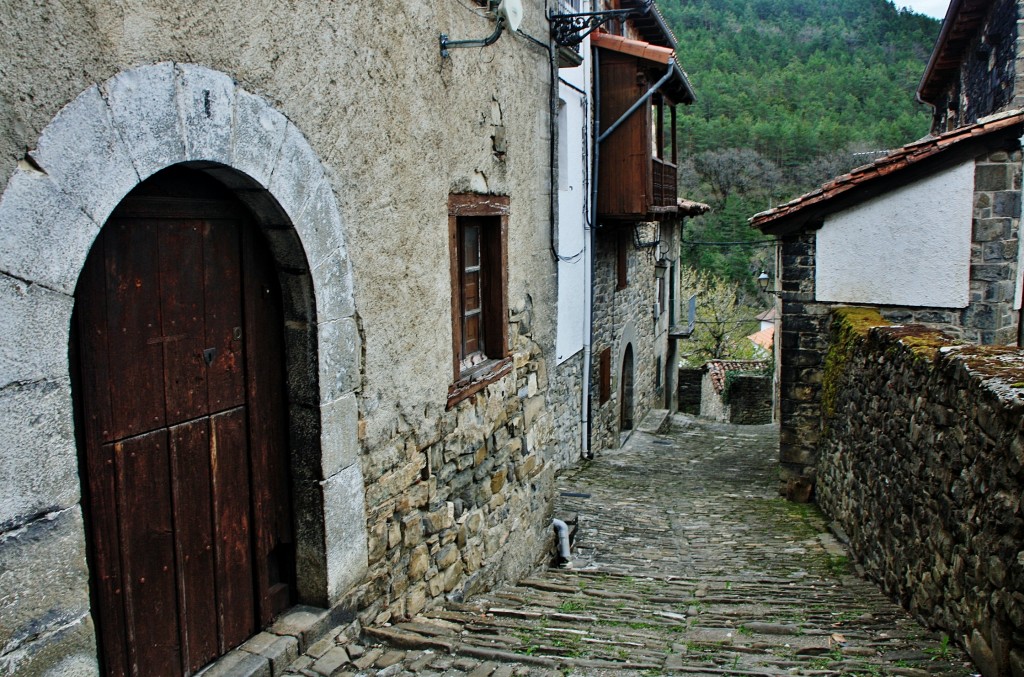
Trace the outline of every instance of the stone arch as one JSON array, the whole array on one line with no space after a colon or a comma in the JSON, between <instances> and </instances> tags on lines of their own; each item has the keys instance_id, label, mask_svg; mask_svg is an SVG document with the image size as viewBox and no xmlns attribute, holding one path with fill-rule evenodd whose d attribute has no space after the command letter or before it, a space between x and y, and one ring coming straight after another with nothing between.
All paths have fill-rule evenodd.
<instances>
[{"instance_id":1,"label":"stone arch","mask_svg":"<svg viewBox=\"0 0 1024 677\"><path fill-rule=\"evenodd\" d=\"M635 423L635 400L632 394L635 388L636 370L636 348L637 342L636 329L633 321L629 320L624 324L619 337L616 374L618 379L616 390L619 400L619 428L620 432L631 430ZM630 383L626 384L627 370Z\"/></svg>"},{"instance_id":2,"label":"stone arch","mask_svg":"<svg viewBox=\"0 0 1024 677\"><path fill-rule=\"evenodd\" d=\"M620 431L629 431L634 428L635 408L635 357L632 344L627 344L625 350L621 366L620 385Z\"/></svg>"},{"instance_id":3,"label":"stone arch","mask_svg":"<svg viewBox=\"0 0 1024 677\"><path fill-rule=\"evenodd\" d=\"M297 127L262 98L243 90L229 75L201 66L164 62L127 70L86 90L62 109L42 132L36 147L14 172L0 200L0 301L16 340L0 361L0 388L19 383L48 383L48 429L24 433L26 446L39 449L50 478L41 481L32 460L11 460L0 450L0 463L15 463L4 481L7 497L0 501L0 523L15 524L47 511L73 509L79 504L77 454L71 415L68 343L75 285L93 241L114 208L135 186L164 167L181 164L206 172L232 190L253 211L277 262L285 304L289 415L297 535L298 585L301 602L332 607L364 576L368 565L364 491L356 434L361 345L356 322L351 273L340 211L322 162ZM19 421L4 422L2 435L21 434L6 429Z\"/></svg>"}]
</instances>

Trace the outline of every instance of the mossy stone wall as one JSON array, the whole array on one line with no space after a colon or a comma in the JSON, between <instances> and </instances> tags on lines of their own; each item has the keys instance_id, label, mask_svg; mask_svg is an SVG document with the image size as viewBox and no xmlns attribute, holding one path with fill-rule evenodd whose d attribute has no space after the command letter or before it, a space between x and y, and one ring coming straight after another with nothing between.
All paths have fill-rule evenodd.
<instances>
[{"instance_id":1,"label":"mossy stone wall","mask_svg":"<svg viewBox=\"0 0 1024 677\"><path fill-rule=\"evenodd\" d=\"M950 335L920 325L889 326L872 310L844 308L834 310L823 384L823 426L817 468L817 500L824 511L848 534L853 552L870 576L928 626L942 628L968 649L984 675L1024 674L1024 516L1021 512L1024 481L1024 352L1001 346L965 346Z\"/></svg>"}]
</instances>

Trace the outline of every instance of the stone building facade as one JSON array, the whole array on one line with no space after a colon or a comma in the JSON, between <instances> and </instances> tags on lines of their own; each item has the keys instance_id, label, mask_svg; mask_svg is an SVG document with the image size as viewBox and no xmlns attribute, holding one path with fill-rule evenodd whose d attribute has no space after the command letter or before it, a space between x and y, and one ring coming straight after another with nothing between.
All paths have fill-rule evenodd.
<instances>
[{"instance_id":1,"label":"stone building facade","mask_svg":"<svg viewBox=\"0 0 1024 677\"><path fill-rule=\"evenodd\" d=\"M268 614L294 603L329 610L333 621L383 622L527 570L546 548L553 472L580 452L579 411L564 403L583 378L579 359L554 365L555 286L549 222L552 65L546 51L511 31L486 50L438 51L438 33L470 38L495 29L493 12L436 0L390 14L370 3L210 6L172 1L158 7L112 3L8 6L0 23L0 300L4 349L0 353L0 571L0 673L92 675L124 660L158 656L190 673L260 628ZM149 497L164 511L180 511L176 455L180 427L156 427L146 441L170 439L170 464L151 461L155 491L137 489L125 457L91 455L132 448L139 436L92 443L92 383L103 389L82 333L96 296L81 274L102 236L111 283L97 287L118 298L125 288L151 289L154 261L142 259L137 279L121 272L117 237L123 218L177 223L190 232L220 232L215 204L233 208L247 255L266 262L267 281L242 294L246 309L263 297L280 311L266 332L269 350L237 326L224 342L172 360L169 353L188 331L139 332L129 352L105 334L111 370L162 363L231 370L242 353L246 370L267 364L268 379L280 379L281 403L257 416L264 375L250 377L245 404L253 441L270 418L283 465L274 497L285 518L263 561L246 561L268 593L232 635L221 632L213 648L185 641L154 647L123 639L145 597L136 566L142 542L167 529L146 527L131 496ZM483 361L457 359L468 329L452 311L470 302L452 292L462 281L460 229L479 226L491 248L487 338ZM180 526L153 565L166 586L163 601L191 599ZM202 463L214 506L222 505L221 491L246 482ZM149 388L108 388L117 411L135 413ZM543 3L527 0L523 33L546 35ZM152 302L126 304L133 312L172 307L177 297L160 285ZM237 514L253 514L253 533L264 533L262 502L241 498ZM171 247L159 271L169 275L192 264ZM25 44L60 45L59 59L18 48ZM177 629L204 622L179 602ZM209 411L202 429L219 436L222 412ZM89 464L103 457L117 469L114 480ZM207 270L236 270L226 259L210 258ZM121 602L119 586L132 588L136 601ZM221 285L211 281L205 294L220 300ZM253 455L237 467L263 468ZM249 538L227 525L228 538Z\"/></svg>"},{"instance_id":2,"label":"stone building facade","mask_svg":"<svg viewBox=\"0 0 1024 677\"><path fill-rule=\"evenodd\" d=\"M585 62L593 71L594 172L589 184L594 196L589 206L591 268L590 281L589 380L587 408L588 453L619 446L627 433L652 410L675 407L678 354L673 331L679 317L679 245L681 218L706 207L680 200L676 191L677 145L674 130L675 106L691 104L695 97L693 91L675 56L676 40L656 6L636 0L604 0L596 4L598 9L620 13L590 37L591 57Z\"/></svg>"},{"instance_id":3,"label":"stone building facade","mask_svg":"<svg viewBox=\"0 0 1024 677\"><path fill-rule=\"evenodd\" d=\"M599 385L591 400L591 450L596 450L620 447L620 435L631 430L651 408L662 408L663 387L659 388L656 360L664 359L664 349L657 351L658 317L654 315L655 289L653 283L654 267L650 250L637 249L631 233L627 230L604 237L598 237L594 260L594 314L593 351L597 358L592 365L592 382ZM620 280L619 261L622 255L626 260L625 280ZM601 371L607 368L609 354L611 363L618 366L611 374L611 379Z\"/></svg>"},{"instance_id":4,"label":"stone building facade","mask_svg":"<svg viewBox=\"0 0 1024 677\"><path fill-rule=\"evenodd\" d=\"M917 94L918 99L935 107L932 136L910 144L884 158L825 184L818 190L755 217L751 223L778 238L777 279L781 312L781 339L776 347L779 373L782 477L783 492L794 497L811 496L821 424L820 393L830 307L848 303L878 307L886 318L900 322L921 322L977 343L1019 343L1022 276L1018 264L1022 257L1018 234L1021 210L1021 122L1022 70L1018 66L1023 44L1018 25L1022 4L1016 0L952 0ZM867 256L843 254L862 250L875 253Z\"/></svg>"},{"instance_id":5,"label":"stone building facade","mask_svg":"<svg viewBox=\"0 0 1024 677\"><path fill-rule=\"evenodd\" d=\"M1017 0L954 0L950 5L935 49L929 62L918 93L918 99L934 107L932 133L939 134L976 123L980 119L997 112L1024 106L1024 74L1018 63L1019 55L1024 54L1024 35L1020 34L1018 23L1024 15L1024 4Z\"/></svg>"},{"instance_id":6,"label":"stone building facade","mask_svg":"<svg viewBox=\"0 0 1024 677\"><path fill-rule=\"evenodd\" d=\"M888 187L870 187L882 175L876 162L828 185L805 201L795 200L790 207L756 216L753 224L778 236L777 276L782 320L778 355L781 482L783 493L795 498L809 498L815 475L821 426L821 389L828 338L829 313L838 305L871 303L890 321L922 323L979 344L1011 344L1017 341L1021 280L1018 272L1021 169L1019 138L1024 117L1012 114L990 123L965 129L908 146L901 162L899 154L888 157L901 173L914 175L910 182L899 184L899 173L883 175L898 182ZM944 299L912 291L914 284L882 274L871 274L875 289L858 282L861 268L840 279L844 297L821 289L823 283L837 287L823 270L819 244L831 223L834 230L827 245L833 248L848 246L862 260L886 256L843 241L844 216L864 207L881 231L892 229L894 240L876 239L889 253L896 252L919 283L932 289L948 286ZM922 200L931 200L934 194L927 177L961 170L967 213L949 217L948 235L943 235L942 217L929 220L920 216L916 192ZM944 273L958 264L943 238L964 244L959 276L944 278ZM923 238L904 223L928 224ZM937 253L930 259L921 240L926 238ZM932 162L933 170L912 165ZM858 199L858 189L872 197ZM827 265L837 267L834 256ZM963 234L970 230L970 242Z\"/></svg>"}]
</instances>

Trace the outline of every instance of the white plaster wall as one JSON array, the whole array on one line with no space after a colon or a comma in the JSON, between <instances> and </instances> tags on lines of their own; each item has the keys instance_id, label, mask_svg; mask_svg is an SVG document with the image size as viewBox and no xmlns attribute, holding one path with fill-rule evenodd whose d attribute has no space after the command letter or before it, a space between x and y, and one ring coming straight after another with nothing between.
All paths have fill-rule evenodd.
<instances>
[{"instance_id":1,"label":"white plaster wall","mask_svg":"<svg viewBox=\"0 0 1024 677\"><path fill-rule=\"evenodd\" d=\"M816 253L816 301L891 305L961 308L968 306L974 175L974 164L972 160L829 217L817 234Z\"/></svg>"},{"instance_id":2,"label":"white plaster wall","mask_svg":"<svg viewBox=\"0 0 1024 677\"><path fill-rule=\"evenodd\" d=\"M556 249L559 256L558 269L558 310L556 340L557 363L561 363L583 349L587 319L587 296L586 272L590 264L586 227L589 184L590 149L585 137L590 131L588 126L590 105L589 97L578 91L590 92L589 37L580 48L585 61L578 67L560 69L559 97L564 102L565 136L558 141L565 153L559 152L558 231Z\"/></svg>"}]
</instances>

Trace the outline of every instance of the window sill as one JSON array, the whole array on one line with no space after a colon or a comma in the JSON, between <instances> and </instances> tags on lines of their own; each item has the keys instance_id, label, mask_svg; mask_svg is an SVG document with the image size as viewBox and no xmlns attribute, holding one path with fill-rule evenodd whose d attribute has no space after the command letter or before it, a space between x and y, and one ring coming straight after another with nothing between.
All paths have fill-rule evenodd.
<instances>
[{"instance_id":1,"label":"window sill","mask_svg":"<svg viewBox=\"0 0 1024 677\"><path fill-rule=\"evenodd\" d=\"M498 360L491 360L476 367L467 375L457 381L449 387L446 410L450 410L460 402L470 397L511 372L513 360L511 356Z\"/></svg>"}]
</instances>

